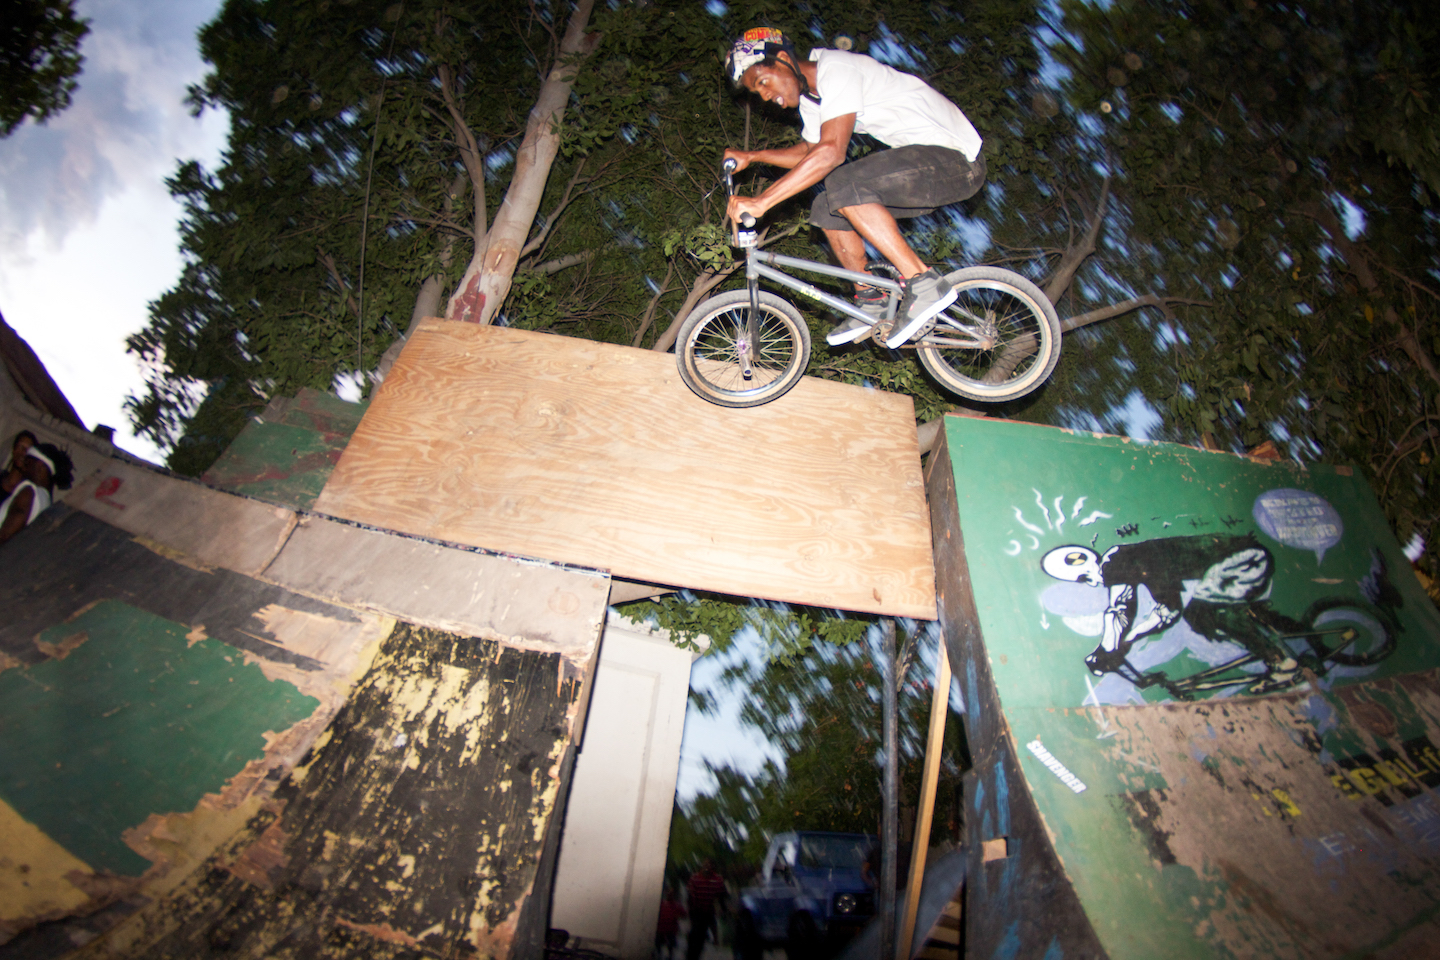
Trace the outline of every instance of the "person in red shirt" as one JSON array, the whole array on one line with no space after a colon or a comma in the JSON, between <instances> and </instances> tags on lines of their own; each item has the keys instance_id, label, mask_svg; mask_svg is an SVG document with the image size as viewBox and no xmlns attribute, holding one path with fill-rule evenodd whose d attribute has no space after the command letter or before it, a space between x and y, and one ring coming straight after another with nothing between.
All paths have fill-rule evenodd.
<instances>
[{"instance_id":1,"label":"person in red shirt","mask_svg":"<svg viewBox=\"0 0 1440 960\"><path fill-rule=\"evenodd\" d=\"M691 876L688 887L689 899L690 928L687 940L687 960L699 960L709 933L716 925L716 910L726 897L725 881L715 870L713 861L706 859L699 870Z\"/></svg>"},{"instance_id":2,"label":"person in red shirt","mask_svg":"<svg viewBox=\"0 0 1440 960\"><path fill-rule=\"evenodd\" d=\"M666 886L660 905L655 939L656 955L664 960L672 960L676 948L679 920L687 915L687 910L680 900L675 887Z\"/></svg>"}]
</instances>

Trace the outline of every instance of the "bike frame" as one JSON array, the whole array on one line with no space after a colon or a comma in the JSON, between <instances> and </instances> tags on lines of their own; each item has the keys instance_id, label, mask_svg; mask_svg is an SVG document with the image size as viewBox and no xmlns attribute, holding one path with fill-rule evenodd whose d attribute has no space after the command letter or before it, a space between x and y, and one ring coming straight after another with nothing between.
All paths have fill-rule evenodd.
<instances>
[{"instance_id":1,"label":"bike frame","mask_svg":"<svg viewBox=\"0 0 1440 960\"><path fill-rule=\"evenodd\" d=\"M750 301L750 308L740 345L740 361L743 377L748 380L753 374L751 358L756 346L755 318L759 315L759 281L764 278L843 315L874 325L874 319L852 303L784 272L782 267L867 285L889 293L883 322L893 320L903 291L900 283L887 277L845 269L821 262L761 251L754 230L754 220L747 216L748 224L737 224L733 242L746 250L746 278ZM951 340L927 337L927 341L934 344L972 349L988 349L993 342L976 328L952 323L967 339ZM728 196L735 196L734 177L728 167L723 171ZM983 325L983 319L967 314L973 320Z\"/></svg>"},{"instance_id":2,"label":"bike frame","mask_svg":"<svg viewBox=\"0 0 1440 960\"><path fill-rule=\"evenodd\" d=\"M1238 685L1248 686L1266 683L1270 677L1270 671L1238 677L1227 675L1250 664L1263 662L1263 658L1253 652L1180 678L1172 680L1160 671L1140 671L1131 664L1127 656L1115 672L1141 689L1160 686L1176 698L1189 699L1192 694L1203 693ZM1343 649L1344 644L1333 650L1317 644L1316 639L1338 633L1344 635L1350 628L1345 625L1329 628L1313 628L1299 632L1283 633L1275 630L1271 639L1282 641L1288 647L1290 641L1303 640L1310 649L1306 652L1290 651L1300 664L1313 669L1338 650ZM1301 682L1301 677L1293 682Z\"/></svg>"},{"instance_id":3,"label":"bike frame","mask_svg":"<svg viewBox=\"0 0 1440 960\"><path fill-rule=\"evenodd\" d=\"M898 282L885 277L846 269L819 262L761 251L754 246L747 249L746 278L751 292L752 310L757 307L758 282L762 277L838 312L869 323L873 320L855 305L775 268L790 268L862 284L885 290L890 294L885 319L893 318L902 288Z\"/></svg>"}]
</instances>

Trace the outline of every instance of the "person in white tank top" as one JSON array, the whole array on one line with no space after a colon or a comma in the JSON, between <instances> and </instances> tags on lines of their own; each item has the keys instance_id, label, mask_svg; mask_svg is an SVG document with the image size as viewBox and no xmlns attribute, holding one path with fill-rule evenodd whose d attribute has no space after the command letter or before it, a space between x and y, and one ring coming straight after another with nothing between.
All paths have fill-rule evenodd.
<instances>
[{"instance_id":1,"label":"person in white tank top","mask_svg":"<svg viewBox=\"0 0 1440 960\"><path fill-rule=\"evenodd\" d=\"M32 447L27 451L22 465L24 478L0 505L0 543L6 542L32 522L52 504L53 492L57 484L62 489L69 489L73 479L73 465L68 455L52 444L42 443Z\"/></svg>"}]
</instances>

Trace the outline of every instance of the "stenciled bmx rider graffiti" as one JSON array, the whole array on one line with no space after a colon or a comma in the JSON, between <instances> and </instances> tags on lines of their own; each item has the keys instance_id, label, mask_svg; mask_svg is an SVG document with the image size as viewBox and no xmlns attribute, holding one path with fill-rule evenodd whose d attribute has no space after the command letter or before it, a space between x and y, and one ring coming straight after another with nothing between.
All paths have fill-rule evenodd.
<instances>
[{"instance_id":1,"label":"stenciled bmx rider graffiti","mask_svg":"<svg viewBox=\"0 0 1440 960\"><path fill-rule=\"evenodd\" d=\"M1321 675L1336 665L1359 666L1375 663L1392 652L1399 624L1394 612L1401 599L1387 579L1383 559L1375 552L1371 572L1359 585L1368 603L1331 597L1313 604L1300 622L1272 609L1269 604L1274 568L1273 554L1251 535L1234 536L1219 534L1156 539L1115 545L1101 555L1089 547L1071 544L1048 551L1041 566L1053 578L1105 588L1108 596L1100 645L1084 659L1093 674L1117 673L1140 688L1159 686L1180 699L1243 684L1252 695L1287 688L1303 680L1305 670ZM1246 654L1189 676L1173 678L1160 671L1140 672L1127 659L1133 647L1147 637L1163 632L1183 619L1195 632L1212 641L1231 641L1245 648ZM1141 616L1140 589L1143 585L1152 602Z\"/></svg>"}]
</instances>

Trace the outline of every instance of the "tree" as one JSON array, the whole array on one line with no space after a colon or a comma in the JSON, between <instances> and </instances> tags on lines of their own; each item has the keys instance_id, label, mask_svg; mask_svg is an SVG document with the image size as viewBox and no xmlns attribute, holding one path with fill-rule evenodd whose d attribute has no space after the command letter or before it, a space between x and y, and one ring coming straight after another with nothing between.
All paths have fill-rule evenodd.
<instances>
[{"instance_id":1,"label":"tree","mask_svg":"<svg viewBox=\"0 0 1440 960\"><path fill-rule=\"evenodd\" d=\"M721 681L743 702L740 719L780 751L782 758L751 775L729 767L711 768L716 784L681 807L682 818L672 828L671 862L679 866L708 856L721 863L758 865L771 835L792 829L876 833L881 817L881 674L877 659L882 655L877 626L865 620L852 620L865 634L843 644L816 639L804 655L732 660ZM933 650L934 632L910 630L900 656L898 727L901 804L913 807L918 797L932 692L925 664L916 653L921 644ZM938 809L951 809L967 757L956 716L948 722ZM954 823L940 818L934 837L953 836Z\"/></svg>"},{"instance_id":2,"label":"tree","mask_svg":"<svg viewBox=\"0 0 1440 960\"><path fill-rule=\"evenodd\" d=\"M79 50L81 41L89 31L88 21L75 18L73 0L7 0L0 28L0 137L10 136L28 116L40 124L68 107L83 63Z\"/></svg>"},{"instance_id":3,"label":"tree","mask_svg":"<svg viewBox=\"0 0 1440 960\"><path fill-rule=\"evenodd\" d=\"M676 15L681 6L607 9L595 16L598 33L616 23L614 51L592 70L572 73L588 49L583 7L498 0L484 9L429 3L286 4L232 0L202 33L202 51L215 70L191 96L194 107L223 106L232 114L231 143L222 167L214 174L187 164L169 183L187 209L182 238L189 262L179 284L153 305L151 322L129 345L155 370L145 395L129 401L137 426L168 447L176 469L201 470L267 396L385 370L388 350L418 318L439 313L447 290L471 290L451 303L486 320L499 300L474 313L484 250L515 247L520 271L506 306L509 323L625 342L644 334L648 259L659 258L666 230L686 231L709 207L676 189L676 167L705 151L720 82L685 77L716 43L717 24ZM546 156L556 157L555 177L545 179Z\"/></svg>"},{"instance_id":4,"label":"tree","mask_svg":"<svg viewBox=\"0 0 1440 960\"><path fill-rule=\"evenodd\" d=\"M1090 300L1157 287L1203 304L1081 338L1092 373L1062 371L1079 389L1053 415L1098 426L1136 390L1165 414L1159 435L1236 451L1271 441L1296 458L1361 464L1402 538L1431 527L1440 511L1434 475L1438 393L1435 196L1431 175L1440 152L1424 114L1435 93L1436 55L1422 40L1430 30L1428 13L1415 4L1394 5L1380 15L1346 2L1297 4L1281 9L1250 4L1126 2L1100 7L1067 4L1057 55L1070 72L1058 92L1076 132L1076 154L1105 172L1112 189L1100 254L1077 283L1077 296Z\"/></svg>"},{"instance_id":5,"label":"tree","mask_svg":"<svg viewBox=\"0 0 1440 960\"><path fill-rule=\"evenodd\" d=\"M481 241L516 155L550 134L554 107L535 115L528 139L522 138L523 117L539 91L561 99L574 58L557 31L568 11L564 4L527 5L500 0L486 6L453 8L445 2L327 4L231 0L201 35L202 54L216 68L190 96L193 108L225 107L232 115L231 141L221 168L212 175L193 163L183 165L169 185L187 207L181 242L189 261L178 285L152 306L152 323L130 340L130 349L154 366L146 395L129 401L137 426L174 451L171 465L192 472L204 468L266 396L307 386L329 388L337 377L374 370L387 346L417 317L437 313L448 271L463 261L457 243ZM570 33L583 35L587 5L570 14ZM544 163L522 164L543 185ZM197 412L192 399L197 389L209 391ZM546 76L546 60L565 60ZM190 421L213 429L185 432Z\"/></svg>"}]
</instances>

